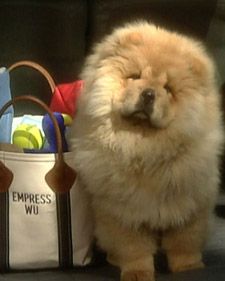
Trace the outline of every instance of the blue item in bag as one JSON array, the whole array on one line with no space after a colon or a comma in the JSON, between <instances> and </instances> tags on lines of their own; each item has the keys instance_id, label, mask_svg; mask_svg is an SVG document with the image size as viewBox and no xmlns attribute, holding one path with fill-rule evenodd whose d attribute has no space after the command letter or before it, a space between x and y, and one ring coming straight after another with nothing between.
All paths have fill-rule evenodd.
<instances>
[{"instance_id":1,"label":"blue item in bag","mask_svg":"<svg viewBox=\"0 0 225 281\"><path fill-rule=\"evenodd\" d=\"M11 141L11 134L12 126L14 111L12 106L10 106L5 112L1 118L0 121L0 142L3 143L10 143ZM0 108L2 108L10 99L11 101L10 81L9 74L8 70L6 68L2 67L1 69L0 67Z\"/></svg>"},{"instance_id":2,"label":"blue item in bag","mask_svg":"<svg viewBox=\"0 0 225 281\"><path fill-rule=\"evenodd\" d=\"M55 130L53 123L49 115L47 114L43 117L42 122L42 126L47 142L47 147L45 147L41 149L34 149L24 148L24 152L27 153L56 153L58 149L57 148L57 142ZM54 116L58 124L61 134L62 140L63 152L67 152L68 151L68 147L67 142L65 136L66 125L66 121L64 119L63 114L57 112L53 112Z\"/></svg>"},{"instance_id":3,"label":"blue item in bag","mask_svg":"<svg viewBox=\"0 0 225 281\"><path fill-rule=\"evenodd\" d=\"M42 122L42 127L45 134L46 139L49 145L48 150L53 153L56 153L57 151L57 143L55 129L53 125L53 123L49 115L47 114L43 117ZM68 151L68 148L65 136L65 130L66 128L63 115L61 113L55 112L53 113L58 123L61 134L62 139L63 151L66 152Z\"/></svg>"}]
</instances>

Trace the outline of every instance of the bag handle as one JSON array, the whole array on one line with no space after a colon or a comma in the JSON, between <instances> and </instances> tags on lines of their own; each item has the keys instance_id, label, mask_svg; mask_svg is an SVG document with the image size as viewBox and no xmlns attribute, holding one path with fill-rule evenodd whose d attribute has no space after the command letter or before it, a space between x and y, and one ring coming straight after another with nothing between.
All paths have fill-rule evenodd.
<instances>
[{"instance_id":1,"label":"bag handle","mask_svg":"<svg viewBox=\"0 0 225 281\"><path fill-rule=\"evenodd\" d=\"M37 63L36 63L32 61L26 60L22 60L24 61L19 61L11 65L8 69L9 73L10 72L15 69L19 67L21 67L25 66L30 67L36 70L43 75L46 79L51 89L51 92L54 93L56 86L56 85L52 77L48 71L42 66Z\"/></svg>"},{"instance_id":2,"label":"bag handle","mask_svg":"<svg viewBox=\"0 0 225 281\"><path fill-rule=\"evenodd\" d=\"M45 175L45 179L47 183L52 190L57 193L62 193L69 192L76 178L76 174L74 170L69 166L65 163L64 159L61 133L56 119L51 111L46 104L39 99L33 96L26 95L20 96L14 98L5 104L0 111L0 119L3 114L8 107L18 102L25 101L29 101L35 103L44 109L49 115L53 123L56 135L58 153L56 154L56 158L55 163L52 169ZM13 178L13 174L0 160L0 192L6 192L9 188L12 182Z\"/></svg>"}]
</instances>

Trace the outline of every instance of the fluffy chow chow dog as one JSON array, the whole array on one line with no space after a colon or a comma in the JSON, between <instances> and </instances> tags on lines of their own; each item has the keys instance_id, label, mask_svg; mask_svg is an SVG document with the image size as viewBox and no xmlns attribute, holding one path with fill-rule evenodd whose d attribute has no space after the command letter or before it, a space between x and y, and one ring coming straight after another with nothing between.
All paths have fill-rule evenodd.
<instances>
[{"instance_id":1,"label":"fluffy chow chow dog","mask_svg":"<svg viewBox=\"0 0 225 281\"><path fill-rule=\"evenodd\" d=\"M167 31L145 22L139 22L119 28L97 45L87 60L82 76L85 81L85 87L79 101L78 110L72 130L71 146L74 151L74 166L90 197L95 219L95 233L99 246L107 252L108 261L121 268L121 281L154 281L153 256L159 248L166 253L170 271L180 271L203 266L201 251L206 237L209 218L212 212L217 194L219 179L218 165L223 142L223 132L221 120L220 100L215 81L213 63L200 43L179 34Z\"/></svg>"}]
</instances>

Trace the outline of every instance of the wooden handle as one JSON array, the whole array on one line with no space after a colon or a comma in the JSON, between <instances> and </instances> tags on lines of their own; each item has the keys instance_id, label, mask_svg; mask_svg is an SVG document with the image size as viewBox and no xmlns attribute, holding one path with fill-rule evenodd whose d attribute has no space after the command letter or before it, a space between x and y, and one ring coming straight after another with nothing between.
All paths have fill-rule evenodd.
<instances>
[{"instance_id":1,"label":"wooden handle","mask_svg":"<svg viewBox=\"0 0 225 281\"><path fill-rule=\"evenodd\" d=\"M30 67L36 70L42 74L46 79L51 89L51 92L54 93L55 89L56 86L54 81L52 77L48 71L42 66L32 61L24 60L25 61L20 61L15 63L8 68L9 73L10 72L15 69L19 67L24 67L22 66Z\"/></svg>"},{"instance_id":2,"label":"wooden handle","mask_svg":"<svg viewBox=\"0 0 225 281\"><path fill-rule=\"evenodd\" d=\"M20 96L14 98L5 104L0 111L0 119L7 108L14 104L18 102L25 101L30 101L37 104L43 108L49 115L53 123L56 135L57 144L57 148L58 154L56 154L55 164L53 168L45 175L45 179L47 183L54 192L58 193L62 193L69 192L76 178L76 174L74 170L65 163L64 159L62 143L62 138L58 123L55 117L51 111L46 104L39 99L33 96L26 95ZM12 172L5 167L3 163L1 163L0 168L0 177L1 181L0 188L0 192L5 192L10 187L12 180Z\"/></svg>"}]
</instances>

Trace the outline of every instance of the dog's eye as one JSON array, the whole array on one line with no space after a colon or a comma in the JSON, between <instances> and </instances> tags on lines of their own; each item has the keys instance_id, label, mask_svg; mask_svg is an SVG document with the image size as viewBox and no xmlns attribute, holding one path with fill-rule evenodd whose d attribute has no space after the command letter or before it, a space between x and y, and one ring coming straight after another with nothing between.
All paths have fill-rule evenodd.
<instances>
[{"instance_id":1,"label":"dog's eye","mask_svg":"<svg viewBox=\"0 0 225 281\"><path fill-rule=\"evenodd\" d=\"M172 90L169 84L167 82L164 86L164 90L165 89L167 93L172 93Z\"/></svg>"},{"instance_id":2,"label":"dog's eye","mask_svg":"<svg viewBox=\"0 0 225 281\"><path fill-rule=\"evenodd\" d=\"M130 75L126 78L128 79L137 80L141 78L141 74L139 73L135 73Z\"/></svg>"}]
</instances>

